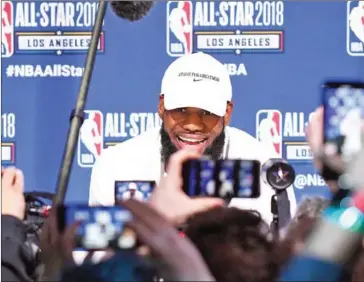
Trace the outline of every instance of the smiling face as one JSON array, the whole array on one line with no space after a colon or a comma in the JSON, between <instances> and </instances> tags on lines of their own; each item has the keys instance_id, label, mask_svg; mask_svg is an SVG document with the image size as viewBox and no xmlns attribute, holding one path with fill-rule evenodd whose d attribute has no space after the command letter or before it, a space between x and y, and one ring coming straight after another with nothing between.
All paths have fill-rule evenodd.
<instances>
[{"instance_id":1,"label":"smiling face","mask_svg":"<svg viewBox=\"0 0 364 282\"><path fill-rule=\"evenodd\" d=\"M221 155L224 147L225 137L224 127L229 123L232 111L232 103L227 103L226 111L225 115L221 117L213 114L202 109L190 107L180 108L168 110L164 109L164 99L161 95L158 112L163 122L161 130L162 156L162 162L163 160L166 164L171 154L182 148L194 148L201 153L209 155L214 158L219 158Z\"/></svg>"}]
</instances>

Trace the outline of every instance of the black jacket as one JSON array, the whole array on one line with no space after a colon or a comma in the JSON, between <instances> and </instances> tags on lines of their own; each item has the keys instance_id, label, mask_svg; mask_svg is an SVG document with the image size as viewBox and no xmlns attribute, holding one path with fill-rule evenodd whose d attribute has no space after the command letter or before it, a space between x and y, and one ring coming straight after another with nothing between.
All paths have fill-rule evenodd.
<instances>
[{"instance_id":1,"label":"black jacket","mask_svg":"<svg viewBox=\"0 0 364 282\"><path fill-rule=\"evenodd\" d=\"M25 242L27 237L26 232L26 228L21 220L15 217L8 215L1 215L1 235L2 239L1 246L1 271L2 281L32 281L30 275L34 270L34 261L29 252L29 248L26 247Z\"/></svg>"}]
</instances>

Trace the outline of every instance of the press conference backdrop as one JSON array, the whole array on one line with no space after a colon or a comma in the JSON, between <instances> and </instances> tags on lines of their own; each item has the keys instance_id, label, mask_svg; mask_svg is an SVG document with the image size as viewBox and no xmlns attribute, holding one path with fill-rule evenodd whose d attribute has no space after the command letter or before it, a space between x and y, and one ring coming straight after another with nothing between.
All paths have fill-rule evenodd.
<instances>
[{"instance_id":1,"label":"press conference backdrop","mask_svg":"<svg viewBox=\"0 0 364 282\"><path fill-rule=\"evenodd\" d=\"M271 146L294 166L297 176L294 186L298 200L304 195L327 195L328 189L311 164L311 155L304 138L304 128L312 112L320 103L320 86L325 79L364 79L364 1L307 2L291 1L231 1L227 2L179 1L162 2L156 4L149 15L139 22L133 23L120 20L109 7L105 18L87 103L87 112L82 138L79 142L66 201L87 200L91 170L94 160L104 149L129 139L161 123L156 113L162 75L168 65L181 54L201 51L212 54L225 65L231 76L235 106L231 125L242 129L255 136L259 133L262 141ZM84 63L97 8L97 2L2 1L2 165L15 165L25 171L26 189L54 192L69 123L69 115L74 106L84 68Z\"/></svg>"}]
</instances>

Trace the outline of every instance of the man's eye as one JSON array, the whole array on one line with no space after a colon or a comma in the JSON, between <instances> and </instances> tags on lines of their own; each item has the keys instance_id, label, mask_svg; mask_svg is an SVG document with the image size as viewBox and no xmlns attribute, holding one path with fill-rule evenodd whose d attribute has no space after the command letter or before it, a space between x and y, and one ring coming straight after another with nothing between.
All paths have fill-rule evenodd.
<instances>
[{"instance_id":1,"label":"man's eye","mask_svg":"<svg viewBox=\"0 0 364 282\"><path fill-rule=\"evenodd\" d=\"M205 110L203 114L206 115L214 115L210 112L206 111Z\"/></svg>"},{"instance_id":2,"label":"man's eye","mask_svg":"<svg viewBox=\"0 0 364 282\"><path fill-rule=\"evenodd\" d=\"M179 108L177 109L176 110L176 111L181 112L186 112L186 109L184 108Z\"/></svg>"}]
</instances>

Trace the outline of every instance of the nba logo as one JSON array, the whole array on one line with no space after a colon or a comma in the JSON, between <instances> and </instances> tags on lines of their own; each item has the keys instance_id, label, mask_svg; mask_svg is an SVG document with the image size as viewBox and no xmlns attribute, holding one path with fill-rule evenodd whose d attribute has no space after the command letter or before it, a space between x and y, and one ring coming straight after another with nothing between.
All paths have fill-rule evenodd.
<instances>
[{"instance_id":1,"label":"nba logo","mask_svg":"<svg viewBox=\"0 0 364 282\"><path fill-rule=\"evenodd\" d=\"M96 160L100 155L103 149L103 115L100 111L92 110L86 110L85 113L85 118L83 123L81 127L78 142L78 163L80 167L92 167Z\"/></svg>"},{"instance_id":2,"label":"nba logo","mask_svg":"<svg viewBox=\"0 0 364 282\"><path fill-rule=\"evenodd\" d=\"M259 110L256 115L256 137L259 141L263 143L263 145L270 149L275 151L281 158L282 156L282 146L283 142L282 137L282 115L280 111L276 110Z\"/></svg>"},{"instance_id":3,"label":"nba logo","mask_svg":"<svg viewBox=\"0 0 364 282\"><path fill-rule=\"evenodd\" d=\"M12 56L14 52L14 46L13 42L14 42L13 13L13 3L10 1L3 1L1 2L2 10L2 27L1 31L2 35L1 44L1 55L3 58L7 58Z\"/></svg>"},{"instance_id":4,"label":"nba logo","mask_svg":"<svg viewBox=\"0 0 364 282\"><path fill-rule=\"evenodd\" d=\"M167 4L167 22L166 39L167 43L166 46L168 55L172 57L177 57L188 54L192 53L193 30L192 26L192 9L193 11L192 1L168 1Z\"/></svg>"},{"instance_id":5,"label":"nba logo","mask_svg":"<svg viewBox=\"0 0 364 282\"><path fill-rule=\"evenodd\" d=\"M347 51L349 55L354 56L364 56L364 1L348 1L347 4Z\"/></svg>"}]
</instances>

